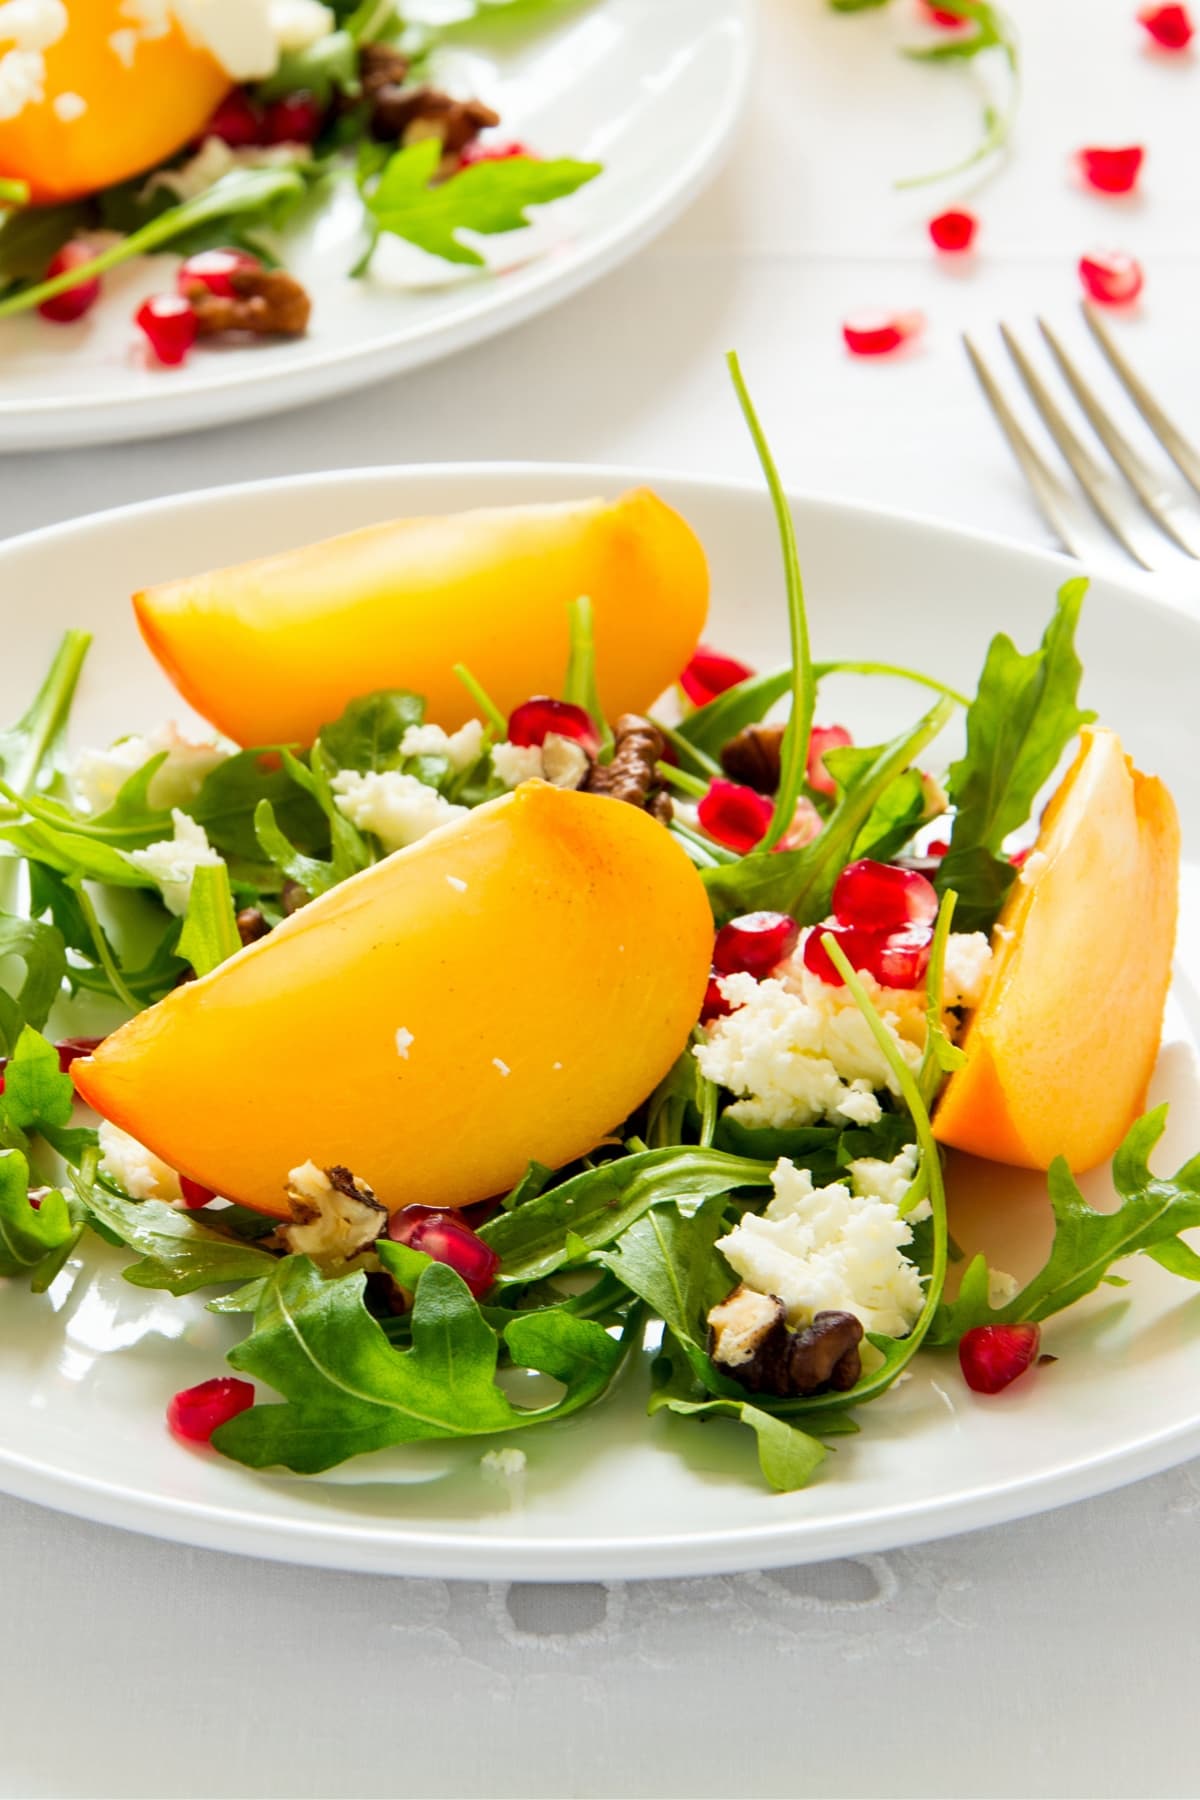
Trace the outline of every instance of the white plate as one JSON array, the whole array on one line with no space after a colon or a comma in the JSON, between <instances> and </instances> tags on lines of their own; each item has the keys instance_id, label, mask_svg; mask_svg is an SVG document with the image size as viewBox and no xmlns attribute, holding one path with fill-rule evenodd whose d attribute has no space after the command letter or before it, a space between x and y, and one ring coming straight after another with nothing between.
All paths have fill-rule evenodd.
<instances>
[{"instance_id":1,"label":"white plate","mask_svg":"<svg viewBox=\"0 0 1200 1800\"><path fill-rule=\"evenodd\" d=\"M641 1375L589 1413L519 1440L530 1461L520 1496L489 1486L478 1461L485 1445L427 1445L371 1456L321 1478L252 1474L207 1452L189 1454L167 1436L162 1410L173 1391L219 1372L234 1329L193 1300L148 1296L120 1280L121 1255L95 1251L56 1292L55 1307L15 1289L0 1294L0 1488L101 1521L226 1550L359 1570L514 1579L620 1578L724 1571L869 1551L1031 1513L1158 1470L1200 1451L1200 1296L1150 1262L1138 1262L1129 1289L1103 1289L1044 1333L1059 1362L999 1399L976 1399L962 1385L953 1356L919 1358L914 1377L862 1413L862 1436L843 1441L808 1491L780 1497L760 1485L749 1434L732 1424L645 1418ZM352 472L216 492L131 509L40 533L0 548L0 719L21 710L61 629L87 623L98 636L78 705L75 738L95 742L182 711L137 638L126 597L135 587L404 512L616 492L643 477L627 469L466 467ZM1022 646L1036 642L1068 565L1053 557L898 517L803 499L796 507L817 655L901 659L964 686L973 683L989 633L1003 624ZM1082 634L1087 696L1147 767L1166 774L1179 798L1190 853L1200 841L1200 784L1188 725L1200 632L1193 617L1146 592L1104 581L1089 598ZM785 649L779 566L770 509L757 489L662 477L655 484L692 519L708 547L716 580L711 639L770 667ZM1040 1178L959 1163L953 1179L955 1236L1016 1274L1030 1273L1043 1256L1049 1219ZM1175 1103L1161 1168L1174 1168L1200 1146L1196 1069L1197 869L1185 869L1181 966L1152 1097ZM915 715L921 695L896 683L856 683L831 692L821 710L875 737Z\"/></svg>"},{"instance_id":2,"label":"white plate","mask_svg":"<svg viewBox=\"0 0 1200 1800\"><path fill-rule=\"evenodd\" d=\"M312 330L303 341L197 352L182 370L149 367L131 319L144 296L173 284L176 259L162 256L110 275L103 302L77 327L53 327L35 317L0 322L0 450L71 446L175 433L269 413L359 387L462 349L536 315L623 261L675 218L715 171L731 137L746 90L751 51L751 0L589 0L551 26L496 25L441 53L437 77L455 92L478 93L502 114L503 132L549 154L601 161L605 172L576 195L542 211L528 231L482 243L491 271L465 273L398 245L384 245L370 282L347 279L360 247L361 212L351 193L322 211L289 250L289 264L315 298Z\"/></svg>"}]
</instances>

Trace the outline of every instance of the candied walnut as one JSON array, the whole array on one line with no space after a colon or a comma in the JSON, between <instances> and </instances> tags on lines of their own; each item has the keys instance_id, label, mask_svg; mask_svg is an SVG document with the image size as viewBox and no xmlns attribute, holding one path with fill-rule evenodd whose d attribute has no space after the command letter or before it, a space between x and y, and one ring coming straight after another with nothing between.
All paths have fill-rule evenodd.
<instances>
[{"instance_id":1,"label":"candied walnut","mask_svg":"<svg viewBox=\"0 0 1200 1800\"><path fill-rule=\"evenodd\" d=\"M347 1261L371 1247L387 1226L388 1214L368 1184L342 1165L335 1165L323 1170L310 1161L289 1172L286 1189L293 1221L280 1226L274 1235L278 1244L288 1252Z\"/></svg>"},{"instance_id":2,"label":"candied walnut","mask_svg":"<svg viewBox=\"0 0 1200 1800\"><path fill-rule=\"evenodd\" d=\"M311 315L311 301L304 287L285 270L237 269L228 276L234 293L228 296L215 294L202 284L191 284L187 295L195 315L200 337L211 337L231 332L248 332L256 335L301 336L306 333Z\"/></svg>"},{"instance_id":3,"label":"candied walnut","mask_svg":"<svg viewBox=\"0 0 1200 1800\"><path fill-rule=\"evenodd\" d=\"M238 912L235 923L243 946L247 946L269 934L271 927L260 909L256 907L247 907Z\"/></svg>"},{"instance_id":4,"label":"candied walnut","mask_svg":"<svg viewBox=\"0 0 1200 1800\"><path fill-rule=\"evenodd\" d=\"M373 98L381 89L391 86L399 87L406 81L409 71L409 59L393 45L385 43L373 43L362 46L359 61L359 75L363 92L368 98Z\"/></svg>"},{"instance_id":5,"label":"candied walnut","mask_svg":"<svg viewBox=\"0 0 1200 1800\"><path fill-rule=\"evenodd\" d=\"M482 131L499 123L499 114L477 99L459 100L431 86L404 87L388 82L373 91L370 129L373 137L384 142L398 140L408 145L429 137L441 139L444 154L443 167L454 164L458 156Z\"/></svg>"},{"instance_id":6,"label":"candied walnut","mask_svg":"<svg viewBox=\"0 0 1200 1800\"><path fill-rule=\"evenodd\" d=\"M781 749L785 729L782 725L756 724L743 729L722 748L720 755L721 767L730 778L762 794L773 795L778 788L781 775Z\"/></svg>"},{"instance_id":7,"label":"candied walnut","mask_svg":"<svg viewBox=\"0 0 1200 1800\"><path fill-rule=\"evenodd\" d=\"M863 1335L861 1320L846 1311L818 1311L809 1326L793 1331L788 1328L784 1306L775 1296L763 1295L741 1284L708 1314L710 1354L716 1364L749 1391L787 1399L828 1391L846 1392L855 1385L861 1373L860 1345Z\"/></svg>"},{"instance_id":8,"label":"candied walnut","mask_svg":"<svg viewBox=\"0 0 1200 1800\"><path fill-rule=\"evenodd\" d=\"M301 884L288 877L283 884L280 898L285 915L290 916L309 903L311 897Z\"/></svg>"},{"instance_id":9,"label":"candied walnut","mask_svg":"<svg viewBox=\"0 0 1200 1800\"><path fill-rule=\"evenodd\" d=\"M610 763L593 765L584 784L586 791L605 795L649 811L663 823L669 822L673 811L670 798L661 788L657 766L667 748L662 733L645 717L626 713L618 719L614 731L614 749Z\"/></svg>"}]
</instances>

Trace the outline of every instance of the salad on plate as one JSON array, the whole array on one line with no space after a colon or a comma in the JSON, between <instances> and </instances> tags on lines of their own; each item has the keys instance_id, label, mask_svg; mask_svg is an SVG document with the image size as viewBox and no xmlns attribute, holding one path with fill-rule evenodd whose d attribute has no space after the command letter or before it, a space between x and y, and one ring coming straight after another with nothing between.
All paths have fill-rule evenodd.
<instances>
[{"instance_id":1,"label":"salad on plate","mask_svg":"<svg viewBox=\"0 0 1200 1800\"><path fill-rule=\"evenodd\" d=\"M175 1395L164 1369L162 1403L174 1434L249 1467L312 1474L392 1445L466 1438L502 1473L523 1467L529 1438L647 1372L650 1413L749 1426L766 1483L788 1491L836 1471L838 1439L869 1427L916 1357L954 1361L976 1394L1054 1378L1051 1319L1144 1254L1187 1281L1199 1278L1200 1158L1168 1177L1150 1170L1166 1109L1143 1111L1162 1031L1178 900L1179 826L1170 795L1081 704L1075 634L1087 583L1067 582L1035 647L996 634L971 695L928 672L811 648L792 515L734 359L733 379L770 488L783 554L791 662L765 673L702 641L709 595L705 553L689 524L653 493L396 521L134 595L147 649L214 734L204 742L153 721L109 747L66 749L67 725L89 638L70 632L24 716L0 736L0 1038L0 1283L60 1301L104 1243L125 1254L135 1288L204 1293L238 1333L225 1372ZM1024 1285L954 1243L942 1162L953 1151L1046 1173L1055 1234L1043 1266ZM834 674L909 685L920 711L890 742L857 742L821 708L821 683ZM1111 1159L1116 1206L1103 1213L1085 1203L1074 1177ZM962 754L939 758L938 737L962 714Z\"/></svg>"}]
</instances>

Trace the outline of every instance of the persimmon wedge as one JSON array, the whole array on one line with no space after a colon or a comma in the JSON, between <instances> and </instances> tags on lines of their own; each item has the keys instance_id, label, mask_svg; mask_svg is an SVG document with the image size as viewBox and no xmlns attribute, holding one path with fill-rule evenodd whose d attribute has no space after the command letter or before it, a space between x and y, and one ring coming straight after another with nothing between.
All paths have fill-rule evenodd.
<instances>
[{"instance_id":1,"label":"persimmon wedge","mask_svg":"<svg viewBox=\"0 0 1200 1800\"><path fill-rule=\"evenodd\" d=\"M569 652L569 604L583 594L593 602L598 688L607 717L646 709L689 662L706 618L709 586L705 553L686 520L647 489L615 499L491 509L384 523L268 558L142 591L133 602L143 637L179 691L202 716L239 744L308 742L356 696L385 687L407 688L425 696L430 721L455 728L479 710L452 671L464 663L506 715L531 694L560 692Z\"/></svg>"},{"instance_id":2,"label":"persimmon wedge","mask_svg":"<svg viewBox=\"0 0 1200 1800\"><path fill-rule=\"evenodd\" d=\"M942 1142L998 1162L1043 1169L1060 1153L1076 1172L1091 1168L1111 1156L1142 1109L1158 1052L1176 928L1180 835L1175 804L1162 782L1135 769L1113 731L1085 728L1078 754L1047 808L1036 846L1014 886L996 927L994 965L982 1003L970 1019L962 1044L968 1062L950 1078L934 1118L934 1133Z\"/></svg>"},{"instance_id":3,"label":"persimmon wedge","mask_svg":"<svg viewBox=\"0 0 1200 1800\"><path fill-rule=\"evenodd\" d=\"M658 822L624 802L528 783L344 882L204 978L184 985L121 1028L72 1071L82 1098L192 1180L267 1214L288 1217L284 1188L288 1171L307 1160L345 1165L370 1182L390 1211L412 1203L458 1207L507 1190L534 1158L554 1168L590 1150L649 1094L687 1044L706 986L712 942L711 914L701 882L681 847Z\"/></svg>"}]
</instances>

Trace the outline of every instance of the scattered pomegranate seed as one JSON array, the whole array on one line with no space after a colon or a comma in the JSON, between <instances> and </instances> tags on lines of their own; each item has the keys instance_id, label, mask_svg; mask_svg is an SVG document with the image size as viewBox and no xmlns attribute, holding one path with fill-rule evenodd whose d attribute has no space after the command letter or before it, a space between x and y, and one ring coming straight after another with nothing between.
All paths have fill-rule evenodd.
<instances>
[{"instance_id":1,"label":"scattered pomegranate seed","mask_svg":"<svg viewBox=\"0 0 1200 1800\"><path fill-rule=\"evenodd\" d=\"M717 973L714 969L709 979L700 1015L700 1023L706 1025L718 1018L728 1016L734 1009L721 990Z\"/></svg>"},{"instance_id":2,"label":"scattered pomegranate seed","mask_svg":"<svg viewBox=\"0 0 1200 1800\"><path fill-rule=\"evenodd\" d=\"M853 740L849 731L843 726L835 725L828 727L813 726L808 745L806 778L810 787L816 792L832 797L836 792L836 784L825 763L825 756L827 751L852 745Z\"/></svg>"},{"instance_id":3,"label":"scattered pomegranate seed","mask_svg":"<svg viewBox=\"0 0 1200 1800\"><path fill-rule=\"evenodd\" d=\"M589 714L582 707L546 696L534 696L514 709L508 721L508 739L512 744L524 747L541 746L549 734L553 733L582 744L593 754L599 749L600 740L596 727Z\"/></svg>"},{"instance_id":4,"label":"scattered pomegranate seed","mask_svg":"<svg viewBox=\"0 0 1200 1800\"><path fill-rule=\"evenodd\" d=\"M878 946L876 942L883 934L862 931L857 928L840 924L828 924L814 927L804 939L802 957L805 967L829 986L844 986L844 978L831 959L822 941L823 936L827 933L833 938L854 968L861 969Z\"/></svg>"},{"instance_id":5,"label":"scattered pomegranate seed","mask_svg":"<svg viewBox=\"0 0 1200 1800\"><path fill-rule=\"evenodd\" d=\"M62 1040L56 1045L59 1061L60 1072L67 1073L76 1059L90 1056L103 1041L103 1038L74 1037Z\"/></svg>"},{"instance_id":6,"label":"scattered pomegranate seed","mask_svg":"<svg viewBox=\"0 0 1200 1800\"><path fill-rule=\"evenodd\" d=\"M1101 193L1122 194L1130 192L1136 184L1146 153L1141 145L1119 148L1086 147L1079 151L1077 159L1082 174L1088 185Z\"/></svg>"},{"instance_id":7,"label":"scattered pomegranate seed","mask_svg":"<svg viewBox=\"0 0 1200 1800\"><path fill-rule=\"evenodd\" d=\"M1090 298L1101 304L1112 305L1129 304L1138 297L1144 285L1144 273L1140 264L1130 255L1117 251L1097 251L1081 258L1078 267L1081 281Z\"/></svg>"},{"instance_id":8,"label":"scattered pomegranate seed","mask_svg":"<svg viewBox=\"0 0 1200 1800\"><path fill-rule=\"evenodd\" d=\"M217 1377L174 1395L167 1408L167 1423L176 1436L189 1441L208 1443L217 1428L253 1405L256 1391L251 1383L232 1377Z\"/></svg>"},{"instance_id":9,"label":"scattered pomegranate seed","mask_svg":"<svg viewBox=\"0 0 1200 1800\"><path fill-rule=\"evenodd\" d=\"M219 138L233 149L256 145L261 142L262 122L261 116L244 89L236 88L227 95L210 118L201 135L201 141L209 137Z\"/></svg>"},{"instance_id":10,"label":"scattered pomegranate seed","mask_svg":"<svg viewBox=\"0 0 1200 1800\"><path fill-rule=\"evenodd\" d=\"M925 321L921 312L911 311L899 314L873 313L856 314L843 322L842 331L845 343L852 353L859 356L876 356L891 353L923 330Z\"/></svg>"},{"instance_id":11,"label":"scattered pomegranate seed","mask_svg":"<svg viewBox=\"0 0 1200 1800\"><path fill-rule=\"evenodd\" d=\"M1038 1357L1041 1337L1040 1327L1035 1323L981 1325L968 1330L959 1341L958 1351L963 1377L974 1392L997 1394L1028 1370Z\"/></svg>"},{"instance_id":12,"label":"scattered pomegranate seed","mask_svg":"<svg viewBox=\"0 0 1200 1800\"><path fill-rule=\"evenodd\" d=\"M194 287L201 287L214 295L227 298L235 296L231 276L241 271L260 269L262 265L259 259L247 252L233 248L218 248L198 253L186 259L177 272L177 291L186 298Z\"/></svg>"},{"instance_id":13,"label":"scattered pomegranate seed","mask_svg":"<svg viewBox=\"0 0 1200 1800\"><path fill-rule=\"evenodd\" d=\"M713 966L716 973L722 975L745 972L762 979L795 948L799 933L798 923L788 915L769 911L758 911L740 917L723 926L717 934L713 954Z\"/></svg>"},{"instance_id":14,"label":"scattered pomegranate seed","mask_svg":"<svg viewBox=\"0 0 1200 1800\"><path fill-rule=\"evenodd\" d=\"M1155 43L1162 48L1172 51L1181 51L1187 48L1194 34L1194 28L1187 7L1178 4L1144 6L1138 13L1137 17Z\"/></svg>"},{"instance_id":15,"label":"scattered pomegranate seed","mask_svg":"<svg viewBox=\"0 0 1200 1800\"><path fill-rule=\"evenodd\" d=\"M708 793L700 800L697 810L700 825L716 841L741 854L749 853L762 840L771 822L774 808L770 799L745 786L718 778L711 782Z\"/></svg>"},{"instance_id":16,"label":"scattered pomegranate seed","mask_svg":"<svg viewBox=\"0 0 1200 1800\"><path fill-rule=\"evenodd\" d=\"M932 947L932 931L927 927L913 926L886 935L866 966L882 986L900 989L916 988L925 980Z\"/></svg>"},{"instance_id":17,"label":"scattered pomegranate seed","mask_svg":"<svg viewBox=\"0 0 1200 1800\"><path fill-rule=\"evenodd\" d=\"M813 928L804 940L803 959L806 968L828 985L843 986L844 981L821 941L826 931L832 936L854 969L870 974L882 987L910 989L920 985L927 971L933 932L927 927L913 925L899 931L873 930L839 922Z\"/></svg>"},{"instance_id":18,"label":"scattered pomegranate seed","mask_svg":"<svg viewBox=\"0 0 1200 1800\"><path fill-rule=\"evenodd\" d=\"M950 852L950 844L948 840L940 839L934 839L926 847L926 858L938 862Z\"/></svg>"},{"instance_id":19,"label":"scattered pomegranate seed","mask_svg":"<svg viewBox=\"0 0 1200 1800\"><path fill-rule=\"evenodd\" d=\"M463 168L482 163L508 160L521 157L538 160L536 153L523 143L516 141L497 143L476 140L468 144L459 154L459 167Z\"/></svg>"},{"instance_id":20,"label":"scattered pomegranate seed","mask_svg":"<svg viewBox=\"0 0 1200 1800\"><path fill-rule=\"evenodd\" d=\"M921 873L864 858L849 865L842 871L834 888L832 906L834 915L839 923L874 931L891 931L904 929L913 924L927 925L936 919L939 901L932 885Z\"/></svg>"},{"instance_id":21,"label":"scattered pomegranate seed","mask_svg":"<svg viewBox=\"0 0 1200 1800\"><path fill-rule=\"evenodd\" d=\"M922 9L930 22L948 30L962 29L968 23L963 16L932 4L930 0L921 0Z\"/></svg>"},{"instance_id":22,"label":"scattered pomegranate seed","mask_svg":"<svg viewBox=\"0 0 1200 1800\"><path fill-rule=\"evenodd\" d=\"M454 1269L461 1277L474 1297L481 1298L492 1285L501 1260L495 1251L452 1211L421 1206L412 1206L399 1210L390 1220L388 1234L392 1240L409 1246Z\"/></svg>"},{"instance_id":23,"label":"scattered pomegranate seed","mask_svg":"<svg viewBox=\"0 0 1200 1800\"><path fill-rule=\"evenodd\" d=\"M216 1191L211 1190L188 1177L181 1175L179 1179L181 1192L185 1205L190 1210L198 1210L206 1206L217 1197Z\"/></svg>"},{"instance_id":24,"label":"scattered pomegranate seed","mask_svg":"<svg viewBox=\"0 0 1200 1800\"><path fill-rule=\"evenodd\" d=\"M177 366L183 363L197 336L197 321L190 304L179 294L162 294L150 298L137 310L136 321L147 337L154 355L159 362L168 366Z\"/></svg>"},{"instance_id":25,"label":"scattered pomegranate seed","mask_svg":"<svg viewBox=\"0 0 1200 1800\"><path fill-rule=\"evenodd\" d=\"M978 229L978 218L968 211L951 209L930 220L928 230L934 245L941 251L949 253L962 253L971 248Z\"/></svg>"},{"instance_id":26,"label":"scattered pomegranate seed","mask_svg":"<svg viewBox=\"0 0 1200 1800\"><path fill-rule=\"evenodd\" d=\"M678 679L688 699L696 706L700 708L756 672L739 660L701 644Z\"/></svg>"},{"instance_id":27,"label":"scattered pomegranate seed","mask_svg":"<svg viewBox=\"0 0 1200 1800\"><path fill-rule=\"evenodd\" d=\"M315 94L307 90L299 90L267 105L262 123L260 141L267 145L286 143L312 144L319 135L325 118L325 107Z\"/></svg>"},{"instance_id":28,"label":"scattered pomegranate seed","mask_svg":"<svg viewBox=\"0 0 1200 1800\"><path fill-rule=\"evenodd\" d=\"M40 303L37 310L43 318L56 323L68 323L76 321L88 312L100 297L102 284L99 276L93 276ZM96 253L88 244L73 240L58 250L47 267L46 278L52 279L85 265L94 260Z\"/></svg>"}]
</instances>

